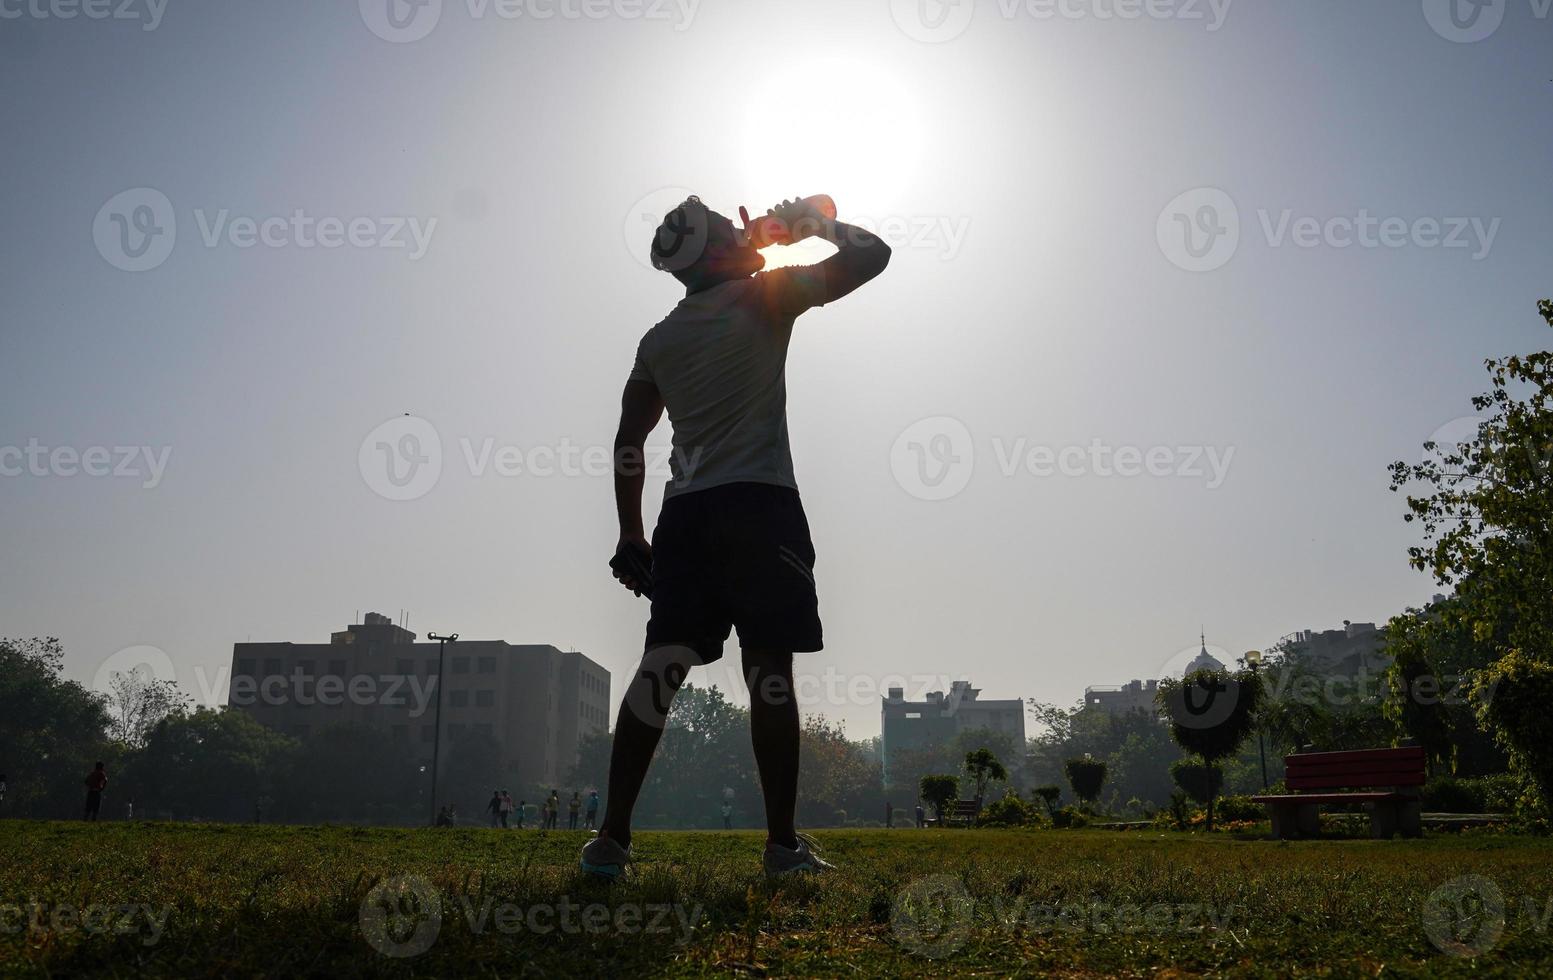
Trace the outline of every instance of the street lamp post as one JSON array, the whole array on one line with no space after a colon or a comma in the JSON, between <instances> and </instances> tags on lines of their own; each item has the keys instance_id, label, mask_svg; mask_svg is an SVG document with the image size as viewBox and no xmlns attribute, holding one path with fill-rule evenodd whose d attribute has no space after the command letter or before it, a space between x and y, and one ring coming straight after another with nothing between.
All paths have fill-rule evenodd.
<instances>
[{"instance_id":1,"label":"street lamp post","mask_svg":"<svg viewBox=\"0 0 1553 980\"><path fill-rule=\"evenodd\" d=\"M434 716L434 741L431 783L431 823L435 827L437 818L438 765L440 754L440 714L443 690L445 644L457 641L459 634L440 635L435 633L428 633L426 638L438 641L439 645L436 700Z\"/></svg>"},{"instance_id":2,"label":"street lamp post","mask_svg":"<svg viewBox=\"0 0 1553 980\"><path fill-rule=\"evenodd\" d=\"M1268 788L1268 784L1264 738L1261 724L1259 719L1256 726L1257 731L1262 782L1264 790ZM1248 651L1240 660L1255 677L1263 665L1263 653L1258 650Z\"/></svg>"}]
</instances>

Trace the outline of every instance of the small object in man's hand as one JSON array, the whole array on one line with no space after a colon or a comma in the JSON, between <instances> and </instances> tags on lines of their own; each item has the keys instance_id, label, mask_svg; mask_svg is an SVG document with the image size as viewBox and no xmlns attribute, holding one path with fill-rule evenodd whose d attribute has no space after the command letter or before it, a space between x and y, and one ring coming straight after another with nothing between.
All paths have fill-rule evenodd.
<instances>
[{"instance_id":1,"label":"small object in man's hand","mask_svg":"<svg viewBox=\"0 0 1553 980\"><path fill-rule=\"evenodd\" d=\"M609 566L618 579L631 579L635 584L633 590L636 594L651 599L654 586L653 572L650 556L637 545L628 543L620 546L615 555L609 562Z\"/></svg>"}]
</instances>

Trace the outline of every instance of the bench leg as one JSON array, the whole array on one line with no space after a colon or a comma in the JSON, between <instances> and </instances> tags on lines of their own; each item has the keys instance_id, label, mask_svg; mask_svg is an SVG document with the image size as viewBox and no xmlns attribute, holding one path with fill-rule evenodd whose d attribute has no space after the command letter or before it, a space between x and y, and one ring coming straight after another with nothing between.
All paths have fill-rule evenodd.
<instances>
[{"instance_id":1,"label":"bench leg","mask_svg":"<svg viewBox=\"0 0 1553 980\"><path fill-rule=\"evenodd\" d=\"M1417 797L1402 801L1397 807L1397 816L1399 833L1405 838L1417 838L1422 836L1421 821L1421 802Z\"/></svg>"},{"instance_id":2,"label":"bench leg","mask_svg":"<svg viewBox=\"0 0 1553 980\"><path fill-rule=\"evenodd\" d=\"M1272 828L1271 833L1272 839L1283 840L1293 839L1300 836L1295 817L1295 807L1291 804L1269 804Z\"/></svg>"},{"instance_id":3,"label":"bench leg","mask_svg":"<svg viewBox=\"0 0 1553 980\"><path fill-rule=\"evenodd\" d=\"M1370 809L1371 837L1375 839L1389 839L1396 835L1398 822L1397 804L1390 802L1372 803Z\"/></svg>"},{"instance_id":4,"label":"bench leg","mask_svg":"<svg viewBox=\"0 0 1553 980\"><path fill-rule=\"evenodd\" d=\"M1300 836L1318 837L1320 833L1320 827L1318 807L1314 804L1300 804L1297 808L1296 822Z\"/></svg>"}]
</instances>

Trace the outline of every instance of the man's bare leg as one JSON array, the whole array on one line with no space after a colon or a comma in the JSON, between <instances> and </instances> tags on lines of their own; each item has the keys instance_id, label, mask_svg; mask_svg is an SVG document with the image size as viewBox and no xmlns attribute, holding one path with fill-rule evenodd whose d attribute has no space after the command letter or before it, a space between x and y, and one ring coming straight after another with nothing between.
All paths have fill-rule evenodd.
<instances>
[{"instance_id":1,"label":"man's bare leg","mask_svg":"<svg viewBox=\"0 0 1553 980\"><path fill-rule=\"evenodd\" d=\"M618 713L612 747L604 814L600 827L603 833L624 847L630 845L632 813L666 722L673 699L692 666L701 662L691 649L682 645L663 645L647 651L627 690Z\"/></svg>"},{"instance_id":2,"label":"man's bare leg","mask_svg":"<svg viewBox=\"0 0 1553 980\"><path fill-rule=\"evenodd\" d=\"M784 847L797 848L795 816L800 754L800 716L794 689L792 654L743 651L743 668L751 699L751 736L764 799L769 840Z\"/></svg>"}]
</instances>

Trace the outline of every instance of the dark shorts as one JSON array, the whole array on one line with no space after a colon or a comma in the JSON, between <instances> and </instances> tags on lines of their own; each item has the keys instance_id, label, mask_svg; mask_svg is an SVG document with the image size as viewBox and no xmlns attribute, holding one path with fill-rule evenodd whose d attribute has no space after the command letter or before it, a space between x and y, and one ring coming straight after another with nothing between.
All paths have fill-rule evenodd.
<instances>
[{"instance_id":1,"label":"dark shorts","mask_svg":"<svg viewBox=\"0 0 1553 980\"><path fill-rule=\"evenodd\" d=\"M790 488L758 483L733 483L666 499L652 538L655 588L645 646L684 644L695 650L703 664L719 659L732 628L737 628L740 648L765 652L815 652L823 647L814 575L815 553L798 491Z\"/></svg>"}]
</instances>

